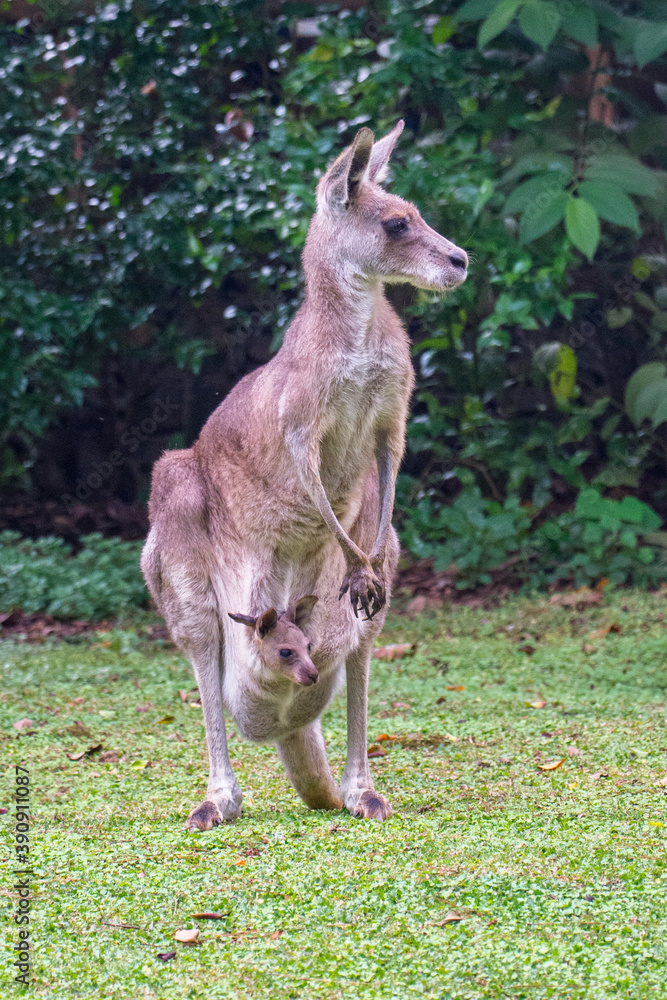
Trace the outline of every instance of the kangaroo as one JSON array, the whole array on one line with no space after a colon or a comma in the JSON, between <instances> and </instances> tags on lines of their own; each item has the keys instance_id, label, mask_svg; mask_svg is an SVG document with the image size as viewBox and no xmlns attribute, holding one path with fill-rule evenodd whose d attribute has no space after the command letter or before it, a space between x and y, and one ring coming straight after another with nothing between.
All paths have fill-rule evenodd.
<instances>
[{"instance_id":1,"label":"kangaroo","mask_svg":"<svg viewBox=\"0 0 667 1000\"><path fill-rule=\"evenodd\" d=\"M407 335L384 294L383 283L400 282L443 292L460 284L467 275L467 254L428 226L413 205L380 188L391 152L404 126L402 122L377 143L370 129L364 127L318 182L317 204L304 247L305 298L273 359L241 380L212 414L192 448L166 452L155 465L149 504L150 530L140 561L146 582L176 642L192 664L200 692L210 762L207 799L188 814L186 829L203 830L241 815L242 794L229 762L223 704L246 740L274 743L292 784L304 802L313 809L348 809L354 816L384 820L392 814L391 805L374 788L367 757L367 709L369 666L374 642L382 628L400 547L391 523L397 474L403 453L406 421L414 380ZM335 783L327 761L320 716L346 676L347 682L347 762L340 786Z\"/></svg>"}]
</instances>

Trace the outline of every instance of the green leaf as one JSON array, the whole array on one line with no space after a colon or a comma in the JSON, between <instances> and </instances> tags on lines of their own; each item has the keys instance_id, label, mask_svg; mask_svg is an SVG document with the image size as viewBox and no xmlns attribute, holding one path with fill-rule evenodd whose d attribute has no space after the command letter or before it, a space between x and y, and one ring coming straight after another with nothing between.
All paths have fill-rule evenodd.
<instances>
[{"instance_id":1,"label":"green leaf","mask_svg":"<svg viewBox=\"0 0 667 1000\"><path fill-rule=\"evenodd\" d=\"M579 188L579 194L591 204L599 216L609 222L630 228L637 232L640 231L639 221L637 211L632 201L624 191L616 184L610 182L594 181L584 181Z\"/></svg>"},{"instance_id":2,"label":"green leaf","mask_svg":"<svg viewBox=\"0 0 667 1000\"><path fill-rule=\"evenodd\" d=\"M453 35L456 29L457 25L456 19L450 16L446 16L439 19L433 29L432 36L432 40L435 45L443 44Z\"/></svg>"},{"instance_id":3,"label":"green leaf","mask_svg":"<svg viewBox=\"0 0 667 1000\"><path fill-rule=\"evenodd\" d=\"M577 41L586 46L593 47L597 44L597 19L593 10L585 4L569 4L563 28L566 33Z\"/></svg>"},{"instance_id":4,"label":"green leaf","mask_svg":"<svg viewBox=\"0 0 667 1000\"><path fill-rule=\"evenodd\" d=\"M561 405L567 402L575 395L576 389L577 361L575 353L570 346L559 342L552 342L540 346L533 355L533 365L547 377L553 395L556 402Z\"/></svg>"},{"instance_id":5,"label":"green leaf","mask_svg":"<svg viewBox=\"0 0 667 1000\"><path fill-rule=\"evenodd\" d=\"M652 508L635 497L627 496L619 503L619 515L623 521L640 525L648 532L656 531L660 528L662 521L660 517Z\"/></svg>"},{"instance_id":6,"label":"green leaf","mask_svg":"<svg viewBox=\"0 0 667 1000\"><path fill-rule=\"evenodd\" d=\"M638 397L645 387L664 378L667 372L667 366L661 362L650 362L639 367L632 375L628 381L625 391L624 402L626 411L630 418L635 422L634 413L635 405Z\"/></svg>"},{"instance_id":7,"label":"green leaf","mask_svg":"<svg viewBox=\"0 0 667 1000\"><path fill-rule=\"evenodd\" d=\"M501 0L490 15L483 23L480 27L477 42L480 49L484 48L487 44L507 27L513 18L522 0Z\"/></svg>"},{"instance_id":8,"label":"green leaf","mask_svg":"<svg viewBox=\"0 0 667 1000\"><path fill-rule=\"evenodd\" d=\"M580 491L575 504L575 514L586 519L598 520L602 518L606 511L606 504L598 490L592 487L586 487Z\"/></svg>"},{"instance_id":9,"label":"green leaf","mask_svg":"<svg viewBox=\"0 0 667 1000\"><path fill-rule=\"evenodd\" d=\"M650 419L655 425L655 417L663 408L662 404L667 400L667 377L652 382L640 391L630 415L637 427L646 419Z\"/></svg>"},{"instance_id":10,"label":"green leaf","mask_svg":"<svg viewBox=\"0 0 667 1000\"><path fill-rule=\"evenodd\" d=\"M533 241L548 232L564 218L568 196L564 191L553 188L544 190L531 204L522 215L520 227L520 240L523 244Z\"/></svg>"},{"instance_id":11,"label":"green leaf","mask_svg":"<svg viewBox=\"0 0 667 1000\"><path fill-rule=\"evenodd\" d=\"M590 159L586 169L586 180L593 181L599 181L615 184L628 193L655 197L658 193L658 179L655 172L634 158L621 153L611 153L598 155Z\"/></svg>"},{"instance_id":12,"label":"green leaf","mask_svg":"<svg viewBox=\"0 0 667 1000\"><path fill-rule=\"evenodd\" d=\"M522 6L519 16L519 25L524 34L533 41L545 49L551 44L561 22L561 16L555 4L544 0L529 0Z\"/></svg>"},{"instance_id":13,"label":"green leaf","mask_svg":"<svg viewBox=\"0 0 667 1000\"><path fill-rule=\"evenodd\" d=\"M660 23L650 23L639 29L635 35L633 48L640 69L667 51L667 21Z\"/></svg>"},{"instance_id":14,"label":"green leaf","mask_svg":"<svg viewBox=\"0 0 667 1000\"><path fill-rule=\"evenodd\" d=\"M561 173L567 180L571 177L574 167L572 158L556 151L532 153L522 157L504 174L501 180L503 184L516 180L526 174L540 173L545 171Z\"/></svg>"},{"instance_id":15,"label":"green leaf","mask_svg":"<svg viewBox=\"0 0 667 1000\"><path fill-rule=\"evenodd\" d=\"M566 180L562 174L554 173L540 174L522 183L510 193L505 204L505 213L512 214L525 210L535 199L539 199L543 192L549 192L555 190L563 191Z\"/></svg>"},{"instance_id":16,"label":"green leaf","mask_svg":"<svg viewBox=\"0 0 667 1000\"><path fill-rule=\"evenodd\" d=\"M592 205L583 198L575 198L571 196L567 199L565 216L566 220L566 230L571 242L591 261L594 255L600 239L600 226L598 216Z\"/></svg>"},{"instance_id":17,"label":"green leaf","mask_svg":"<svg viewBox=\"0 0 667 1000\"><path fill-rule=\"evenodd\" d=\"M498 0L468 0L456 13L458 20L475 20L486 17L493 11L497 4Z\"/></svg>"},{"instance_id":18,"label":"green leaf","mask_svg":"<svg viewBox=\"0 0 667 1000\"><path fill-rule=\"evenodd\" d=\"M557 365L548 373L548 377L553 396L557 403L561 405L567 402L575 395L576 387L577 361L575 353L569 345L561 344L558 354Z\"/></svg>"},{"instance_id":19,"label":"green leaf","mask_svg":"<svg viewBox=\"0 0 667 1000\"><path fill-rule=\"evenodd\" d=\"M335 50L328 44L320 41L310 53L308 57L311 61L322 63L331 61L335 55Z\"/></svg>"},{"instance_id":20,"label":"green leaf","mask_svg":"<svg viewBox=\"0 0 667 1000\"><path fill-rule=\"evenodd\" d=\"M663 423L667 422L667 397L658 406L653 415L653 425L656 427Z\"/></svg>"}]
</instances>

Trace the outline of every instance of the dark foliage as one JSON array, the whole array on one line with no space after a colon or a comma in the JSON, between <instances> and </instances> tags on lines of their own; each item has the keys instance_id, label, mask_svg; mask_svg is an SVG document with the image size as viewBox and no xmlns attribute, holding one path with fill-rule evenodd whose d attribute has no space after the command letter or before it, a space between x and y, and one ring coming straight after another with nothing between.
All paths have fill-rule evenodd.
<instances>
[{"instance_id":1,"label":"dark foliage","mask_svg":"<svg viewBox=\"0 0 667 1000\"><path fill-rule=\"evenodd\" d=\"M489 543L458 576L468 586L545 534L541 526L562 521L589 484L616 501L631 493L665 516L666 407L667 259L665 248L667 142L667 44L662 4L485 0L371 4L353 10L313 4L207 3L182 0L90 4L45 2L6 7L0 40L3 204L0 219L4 249L0 266L0 470L14 506L4 525L72 537L98 527L136 537L143 529L134 512L146 497L151 465L162 448L191 443L210 411L242 374L268 359L299 302L299 254L313 203L315 176L363 123L381 133L402 116L408 125L395 159L393 188L416 202L429 222L471 252L474 260L469 281L447 301L402 289L392 292L413 337L419 385L400 496L404 542L414 554L443 560L458 536L448 512L451 502ZM49 524L19 514L38 504ZM464 531L461 554L451 557L456 573L470 543ZM558 556L569 574L576 548Z\"/></svg>"}]
</instances>

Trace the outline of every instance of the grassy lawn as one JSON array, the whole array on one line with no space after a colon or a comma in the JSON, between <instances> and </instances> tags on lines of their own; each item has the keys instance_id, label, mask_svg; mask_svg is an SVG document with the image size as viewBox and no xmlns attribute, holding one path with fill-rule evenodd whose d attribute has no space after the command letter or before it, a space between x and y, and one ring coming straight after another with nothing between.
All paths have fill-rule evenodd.
<instances>
[{"instance_id":1,"label":"grassy lawn","mask_svg":"<svg viewBox=\"0 0 667 1000\"><path fill-rule=\"evenodd\" d=\"M33 800L34 957L32 996L65 998L307 998L452 998L666 998L667 936L667 787L658 783L667 775L667 597L626 592L607 596L598 608L557 607L545 599L507 602L497 611L464 608L389 621L384 642L419 642L414 657L374 664L368 737L400 736L380 743L388 753L371 761L377 786L389 796L396 813L385 825L356 821L347 814L309 813L292 791L271 747L250 746L231 733L232 759L245 796L243 819L205 834L187 835L182 822L206 789L206 753L201 710L182 701L177 691L194 687L188 666L173 650L140 640L130 627L74 643L1 643L0 737L2 741L4 855L2 976L11 985L16 897L11 890L14 763L29 765ZM333 767L340 773L345 748L344 697L340 695L324 719ZM174 941L176 929L199 927L198 941L189 945ZM102 743L102 750L74 761L66 755ZM12 727L24 715L33 720L32 735ZM216 911L221 920L193 919L199 911ZM119 760L103 763L99 754L114 750ZM174 950L176 957L163 963L157 955Z\"/></svg>"}]
</instances>

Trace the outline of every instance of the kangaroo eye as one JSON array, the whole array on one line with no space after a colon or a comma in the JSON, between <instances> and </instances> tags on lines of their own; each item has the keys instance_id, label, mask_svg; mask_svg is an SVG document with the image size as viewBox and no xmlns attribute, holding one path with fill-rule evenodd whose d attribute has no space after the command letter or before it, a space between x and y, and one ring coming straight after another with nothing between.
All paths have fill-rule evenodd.
<instances>
[{"instance_id":1,"label":"kangaroo eye","mask_svg":"<svg viewBox=\"0 0 667 1000\"><path fill-rule=\"evenodd\" d=\"M280 654L279 654L281 658L289 658L292 654L292 650L290 649L285 648L280 650Z\"/></svg>"},{"instance_id":2,"label":"kangaroo eye","mask_svg":"<svg viewBox=\"0 0 667 1000\"><path fill-rule=\"evenodd\" d=\"M406 220L402 218L393 218L383 222L383 227L386 233L390 237L396 237L408 230L408 224Z\"/></svg>"},{"instance_id":3,"label":"kangaroo eye","mask_svg":"<svg viewBox=\"0 0 667 1000\"><path fill-rule=\"evenodd\" d=\"M312 643L308 643L307 648L307 650L309 653L312 649Z\"/></svg>"}]
</instances>

